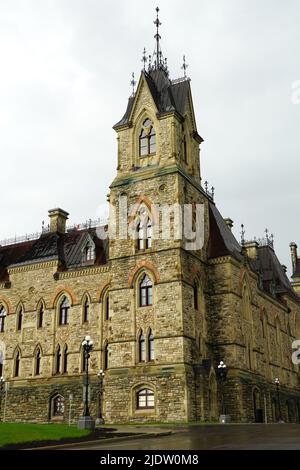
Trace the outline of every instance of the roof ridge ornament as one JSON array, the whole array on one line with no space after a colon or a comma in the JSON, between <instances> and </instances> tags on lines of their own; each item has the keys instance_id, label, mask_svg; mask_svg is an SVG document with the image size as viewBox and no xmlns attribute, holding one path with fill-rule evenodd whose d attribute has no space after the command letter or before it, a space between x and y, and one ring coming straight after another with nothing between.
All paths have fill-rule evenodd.
<instances>
[{"instance_id":1,"label":"roof ridge ornament","mask_svg":"<svg viewBox=\"0 0 300 470\"><path fill-rule=\"evenodd\" d=\"M159 32L159 28L162 24L159 19L159 11L160 11L159 7L156 7L156 13L157 15L154 21L154 25L156 26L156 33L154 36L156 43L155 49L152 56L149 56L148 61L148 73L154 70L163 70L167 75L169 74L167 64L167 59L163 55L161 48L160 42L161 36ZM145 60L146 54L144 53L142 60L146 65ZM145 53L145 48L144 51ZM145 71L145 66L144 69Z\"/></svg>"},{"instance_id":2,"label":"roof ridge ornament","mask_svg":"<svg viewBox=\"0 0 300 470\"><path fill-rule=\"evenodd\" d=\"M186 71L189 66L186 62L186 58L184 54L183 56L183 64L181 68L182 70L183 68L184 74L184 79L186 80L188 79Z\"/></svg>"},{"instance_id":3,"label":"roof ridge ornament","mask_svg":"<svg viewBox=\"0 0 300 470\"><path fill-rule=\"evenodd\" d=\"M132 73L132 78L130 82L130 84L132 87L132 97L136 96L135 95L135 84L136 86L135 75L133 71Z\"/></svg>"}]
</instances>

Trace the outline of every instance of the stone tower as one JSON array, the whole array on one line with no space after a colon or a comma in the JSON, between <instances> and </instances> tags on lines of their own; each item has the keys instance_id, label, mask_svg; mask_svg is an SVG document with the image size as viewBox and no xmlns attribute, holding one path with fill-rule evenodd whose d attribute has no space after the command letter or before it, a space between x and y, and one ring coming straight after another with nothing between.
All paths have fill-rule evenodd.
<instances>
[{"instance_id":1,"label":"stone tower","mask_svg":"<svg viewBox=\"0 0 300 470\"><path fill-rule=\"evenodd\" d=\"M109 360L111 367L116 367L116 381L111 383L111 392L117 394L120 370L124 370L120 394L126 389L131 393L131 388L136 381L151 383L155 388L156 406L161 408L153 412L158 419L179 420L194 419L196 415L194 373L194 367L205 355L206 332L204 291L205 287L204 265L208 240L208 204L210 198L202 188L199 155L199 147L203 140L197 132L190 83L186 76L172 81L160 48L158 30L156 37L156 52L152 61L142 70L136 91L129 99L126 111L122 119L114 126L118 142L118 158L117 175L110 187L110 202L111 206L109 254L112 276L109 290L112 320ZM148 337L150 330L154 337L154 360L141 360L139 348L139 337ZM153 286L153 298L150 305L142 306L140 296L141 282L146 274ZM193 232L191 240L185 229L189 222ZM119 410L115 409L111 412L119 414Z\"/></svg>"}]
</instances>

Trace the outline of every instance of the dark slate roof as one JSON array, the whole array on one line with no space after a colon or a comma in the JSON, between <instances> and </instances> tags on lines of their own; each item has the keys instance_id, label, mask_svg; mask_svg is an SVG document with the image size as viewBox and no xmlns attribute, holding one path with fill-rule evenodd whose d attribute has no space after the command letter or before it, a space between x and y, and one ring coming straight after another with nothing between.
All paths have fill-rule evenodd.
<instances>
[{"instance_id":1,"label":"dark slate roof","mask_svg":"<svg viewBox=\"0 0 300 470\"><path fill-rule=\"evenodd\" d=\"M186 103L190 87L189 79L183 79L179 81L172 82L169 78L165 71L161 69L157 69L150 72L143 71L141 76L144 76L159 113L176 112L183 116L185 111ZM126 111L123 117L114 127L115 129L129 123L129 119L134 103L135 97L130 97L128 103Z\"/></svg>"},{"instance_id":2,"label":"dark slate roof","mask_svg":"<svg viewBox=\"0 0 300 470\"><path fill-rule=\"evenodd\" d=\"M295 297L296 295L292 287L288 277L283 268L274 251L271 247L266 245L267 246L259 246L257 250L257 259L251 262L251 265L254 271L255 271L259 274L261 281L261 286L266 292L270 293L276 297L281 297L279 296L283 294L288 293Z\"/></svg>"},{"instance_id":3,"label":"dark slate roof","mask_svg":"<svg viewBox=\"0 0 300 470\"><path fill-rule=\"evenodd\" d=\"M96 257L92 265L102 265L106 263L108 258L108 240L102 240L97 235L97 230L104 230L104 226L98 228L79 230L71 230L63 234L52 232L43 233L37 240L28 241L14 245L0 247L0 280L4 281L8 280L7 267L12 266L21 265L52 260L60 260L64 269L73 269L77 267L82 267L82 250L89 240L92 240L95 245L95 251Z\"/></svg>"},{"instance_id":4,"label":"dark slate roof","mask_svg":"<svg viewBox=\"0 0 300 470\"><path fill-rule=\"evenodd\" d=\"M279 300L283 294L288 294L299 301L299 298L293 289L288 277L274 251L270 246L258 246L257 253L257 260L248 259L251 269L258 274L261 288L266 292ZM208 254L209 258L214 258L231 255L241 262L246 258L242 248L225 222L219 211L213 203L209 201L209 212L210 234L208 249Z\"/></svg>"},{"instance_id":5,"label":"dark slate roof","mask_svg":"<svg viewBox=\"0 0 300 470\"><path fill-rule=\"evenodd\" d=\"M209 258L214 258L228 255L232 255L239 260L243 260L242 249L240 245L229 228L226 224L222 216L216 207L212 202L209 202L209 212L210 234L208 250L208 254Z\"/></svg>"}]
</instances>

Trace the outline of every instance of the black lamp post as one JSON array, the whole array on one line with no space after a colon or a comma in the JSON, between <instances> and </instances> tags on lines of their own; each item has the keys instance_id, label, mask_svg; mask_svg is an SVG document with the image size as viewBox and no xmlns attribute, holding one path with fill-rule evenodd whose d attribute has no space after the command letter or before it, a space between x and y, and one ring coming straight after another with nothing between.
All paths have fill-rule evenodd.
<instances>
[{"instance_id":1,"label":"black lamp post","mask_svg":"<svg viewBox=\"0 0 300 470\"><path fill-rule=\"evenodd\" d=\"M99 413L97 421L96 419L96 424L104 424L104 420L102 412L103 396L103 383L105 374L102 369L97 374L99 381Z\"/></svg>"},{"instance_id":2,"label":"black lamp post","mask_svg":"<svg viewBox=\"0 0 300 470\"><path fill-rule=\"evenodd\" d=\"M226 412L224 396L224 383L226 379L227 375L228 369L226 365L223 361L220 361L217 368L217 372L221 387L221 395L222 411L222 415L220 419L221 422L224 423L230 420L230 417L226 418Z\"/></svg>"},{"instance_id":3,"label":"black lamp post","mask_svg":"<svg viewBox=\"0 0 300 470\"><path fill-rule=\"evenodd\" d=\"M5 380L2 375L0 378L0 422L2 419L1 420L2 405L2 400L4 387L5 383Z\"/></svg>"},{"instance_id":4,"label":"black lamp post","mask_svg":"<svg viewBox=\"0 0 300 470\"><path fill-rule=\"evenodd\" d=\"M89 408L89 365L90 353L93 347L93 342L90 336L86 336L82 343L85 365L84 391L84 403L83 416L79 418L78 425L79 429L93 429L95 426L95 421L91 418Z\"/></svg>"},{"instance_id":5,"label":"black lamp post","mask_svg":"<svg viewBox=\"0 0 300 470\"><path fill-rule=\"evenodd\" d=\"M281 410L280 395L279 391L280 383L279 378L276 377L275 380L276 390L277 394L278 410L279 411L278 422L283 422Z\"/></svg>"}]
</instances>

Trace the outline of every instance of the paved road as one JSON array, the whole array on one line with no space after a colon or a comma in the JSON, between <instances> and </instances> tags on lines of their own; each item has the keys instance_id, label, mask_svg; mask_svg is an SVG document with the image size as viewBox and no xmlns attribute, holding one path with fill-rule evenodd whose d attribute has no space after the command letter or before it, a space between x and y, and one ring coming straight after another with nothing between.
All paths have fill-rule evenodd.
<instances>
[{"instance_id":1,"label":"paved road","mask_svg":"<svg viewBox=\"0 0 300 470\"><path fill-rule=\"evenodd\" d=\"M270 449L279 450L296 449L300 450L300 425L278 424L260 424L256 425L231 425L189 426L171 429L175 432L171 435L156 437L138 438L130 440L104 442L90 444L86 443L72 448L72 450L182 450L241 450Z\"/></svg>"}]
</instances>

